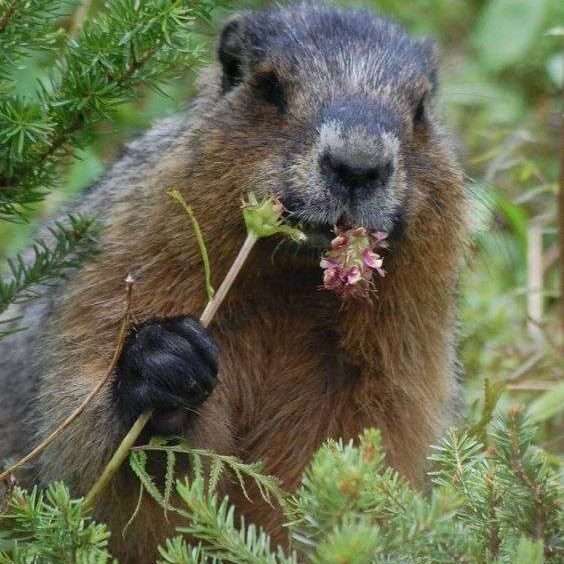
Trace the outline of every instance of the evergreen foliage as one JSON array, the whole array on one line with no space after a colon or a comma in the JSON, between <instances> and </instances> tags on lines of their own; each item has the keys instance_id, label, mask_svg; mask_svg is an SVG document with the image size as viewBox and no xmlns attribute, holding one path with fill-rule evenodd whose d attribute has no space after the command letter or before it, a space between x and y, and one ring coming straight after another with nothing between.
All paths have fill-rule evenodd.
<instances>
[{"instance_id":1,"label":"evergreen foliage","mask_svg":"<svg viewBox=\"0 0 564 564\"><path fill-rule=\"evenodd\" d=\"M134 98L140 87L158 89L161 82L185 71L201 60L201 46L193 38L197 22L209 21L211 11L218 1L196 0L192 2L161 0L108 0L96 17L87 19L81 29L60 30L59 18L76 4L67 0L0 0L0 221L27 221L32 205L39 202L58 185L60 173L87 139L95 124L110 117L118 106ZM69 228L57 225L52 229L53 241L48 244L41 239L33 246L34 258L29 264L20 255L8 262L8 278L0 283L0 315L10 304L35 296L38 285L59 276L90 253L95 224L89 219L69 217ZM36 91L24 97L16 93L14 74L30 52L48 49L55 52L54 62L46 77L38 79Z\"/></svg>"},{"instance_id":2,"label":"evergreen foliage","mask_svg":"<svg viewBox=\"0 0 564 564\"><path fill-rule=\"evenodd\" d=\"M6 515L0 516L0 564L24 564L46 562L50 563L103 564L110 561L107 544L110 535L105 525L96 523L86 517L82 501L71 499L67 488L61 483L53 483L42 493L35 487L30 493L16 487L8 504Z\"/></svg>"},{"instance_id":3,"label":"evergreen foliage","mask_svg":"<svg viewBox=\"0 0 564 564\"><path fill-rule=\"evenodd\" d=\"M152 0L141 2L133 0L108 0L103 13L87 22L76 38L67 36L47 80L39 81L35 99L6 94L0 104L0 219L22 218L27 205L38 201L55 185L57 168L63 158L73 151L96 122L108 118L114 108L135 96L136 88L142 85L158 88L158 83L193 65L200 59L200 49L192 39L193 24L200 19L208 20L214 4L205 0L189 3L165 0ZM0 59L0 76L8 77L18 55L23 53L24 47L13 49L15 41L31 50L45 45L45 38L42 34L45 16L54 16L64 3L55 1L37 0L33 2L4 2L0 22L5 21L6 37L0 30L0 52L12 54ZM33 7L43 13L37 17L27 14ZM9 78L5 78L2 85L7 90Z\"/></svg>"},{"instance_id":4,"label":"evergreen foliage","mask_svg":"<svg viewBox=\"0 0 564 564\"><path fill-rule=\"evenodd\" d=\"M68 225L57 222L49 230L52 240L49 244L42 239L37 240L31 247L33 256L31 260L25 260L23 256L19 255L7 261L10 274L5 280L0 280L0 314L7 310L11 304L24 302L38 296L38 291L41 286L62 278L69 269L78 267L84 258L91 255L96 245L95 236L96 232L94 220L85 217L68 215ZM12 323L15 319L0 320L0 337L7 335L10 331L2 331L2 327Z\"/></svg>"},{"instance_id":5,"label":"evergreen foliage","mask_svg":"<svg viewBox=\"0 0 564 564\"><path fill-rule=\"evenodd\" d=\"M54 19L62 15L65 3L57 0L28 0L24 2L17 0L0 0L0 92L9 91L12 73L20 59L27 55L31 51L36 50L54 49L58 32L53 24Z\"/></svg>"},{"instance_id":6,"label":"evergreen foliage","mask_svg":"<svg viewBox=\"0 0 564 564\"><path fill-rule=\"evenodd\" d=\"M142 485L141 494L147 493L166 511L171 511L181 518L176 535L159 548L161 564L190 564L208 562L272 564L308 561L316 563L496 563L540 564L564 561L563 514L557 473L532 441L534 431L521 409L514 408L504 417L497 417L486 435L489 447L482 446L469 426L462 430L451 430L430 458L432 486L425 494L416 490L386 465L379 431L365 430L357 444L329 441L318 451L307 470L296 493L282 495L276 480L262 474L259 465L247 465L231 457L157 440L133 451L130 462ZM0 515L1 563L30 562L105 562L110 557L106 550L107 532L103 525L97 525L86 516L80 500L71 500L63 485L55 484L42 494L15 489L4 515ZM261 496L282 508L291 542L289 551L274 546L266 532L236 516L234 506L220 494L220 482L231 474L243 484L248 480L256 481ZM167 479L161 492L145 468L151 451L167 453ZM191 472L171 485L177 456L189 456ZM32 554L43 560L21 559ZM63 560L72 552L77 560Z\"/></svg>"}]
</instances>

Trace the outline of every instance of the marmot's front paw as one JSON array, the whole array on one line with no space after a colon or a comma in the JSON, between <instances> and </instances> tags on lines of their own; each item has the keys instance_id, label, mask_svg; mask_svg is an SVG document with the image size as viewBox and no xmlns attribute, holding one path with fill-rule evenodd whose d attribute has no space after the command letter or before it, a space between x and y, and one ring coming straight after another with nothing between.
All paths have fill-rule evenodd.
<instances>
[{"instance_id":1,"label":"marmot's front paw","mask_svg":"<svg viewBox=\"0 0 564 564\"><path fill-rule=\"evenodd\" d=\"M186 316L150 320L134 328L127 338L120 358L117 364L114 391L120 414L129 426L144 410L155 409L153 422L159 432L177 432L185 415L201 405L211 393L217 381L217 365L218 349L209 332L196 319Z\"/></svg>"}]
</instances>

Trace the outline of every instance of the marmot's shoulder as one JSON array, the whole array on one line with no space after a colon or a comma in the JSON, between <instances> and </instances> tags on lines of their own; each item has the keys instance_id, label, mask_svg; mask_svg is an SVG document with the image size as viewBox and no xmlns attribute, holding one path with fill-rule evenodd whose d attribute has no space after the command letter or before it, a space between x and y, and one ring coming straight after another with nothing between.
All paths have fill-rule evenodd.
<instances>
[{"instance_id":1,"label":"marmot's shoulder","mask_svg":"<svg viewBox=\"0 0 564 564\"><path fill-rule=\"evenodd\" d=\"M73 213L94 214L101 219L107 218L113 203L120 197L119 193L137 185L142 185L147 174L162 157L174 144L183 132L189 127L192 116L189 108L186 112L173 115L156 121L152 127L132 141L126 144L114 162L99 180L91 185L81 196L77 201L70 204L65 213Z\"/></svg>"}]
</instances>

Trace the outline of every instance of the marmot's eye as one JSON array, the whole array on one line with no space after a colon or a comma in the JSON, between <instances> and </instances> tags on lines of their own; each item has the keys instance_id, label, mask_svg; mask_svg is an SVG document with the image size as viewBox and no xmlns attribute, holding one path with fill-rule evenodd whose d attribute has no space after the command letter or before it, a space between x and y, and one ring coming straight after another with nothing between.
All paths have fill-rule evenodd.
<instances>
[{"instance_id":1,"label":"marmot's eye","mask_svg":"<svg viewBox=\"0 0 564 564\"><path fill-rule=\"evenodd\" d=\"M414 115L414 124L416 125L420 124L424 121L426 114L426 94L420 100L415 110Z\"/></svg>"},{"instance_id":2,"label":"marmot's eye","mask_svg":"<svg viewBox=\"0 0 564 564\"><path fill-rule=\"evenodd\" d=\"M286 103L283 86L274 72L265 72L257 75L254 82L255 88L258 94L264 101L277 107L282 114L286 111Z\"/></svg>"}]
</instances>

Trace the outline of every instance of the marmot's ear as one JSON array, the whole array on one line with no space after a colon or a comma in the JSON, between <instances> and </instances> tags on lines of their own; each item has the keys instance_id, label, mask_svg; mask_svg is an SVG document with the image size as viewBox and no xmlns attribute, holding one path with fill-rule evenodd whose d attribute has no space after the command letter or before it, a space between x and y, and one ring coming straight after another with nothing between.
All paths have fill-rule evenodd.
<instances>
[{"instance_id":1,"label":"marmot's ear","mask_svg":"<svg viewBox=\"0 0 564 564\"><path fill-rule=\"evenodd\" d=\"M243 80L244 72L244 58L245 44L244 37L245 17L242 15L237 15L228 20L223 29L220 35L218 50L218 58L222 66L223 71L222 80L222 89L225 94Z\"/></svg>"}]
</instances>

